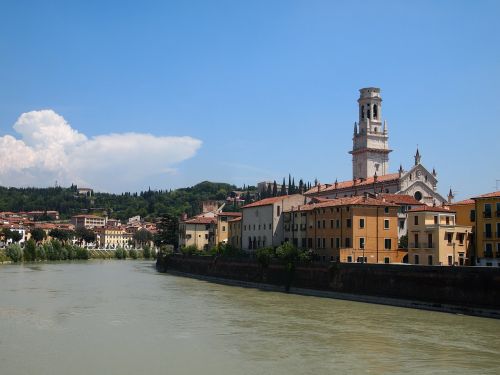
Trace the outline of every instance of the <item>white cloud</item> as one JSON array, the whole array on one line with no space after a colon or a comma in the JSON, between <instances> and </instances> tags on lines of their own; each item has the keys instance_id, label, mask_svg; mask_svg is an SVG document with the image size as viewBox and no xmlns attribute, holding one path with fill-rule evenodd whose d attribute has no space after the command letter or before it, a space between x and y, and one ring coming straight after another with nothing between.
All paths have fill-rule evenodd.
<instances>
[{"instance_id":1,"label":"white cloud","mask_svg":"<svg viewBox=\"0 0 500 375\"><path fill-rule=\"evenodd\" d=\"M21 135L20 140L8 135L0 137L0 184L6 186L42 186L53 185L56 180L63 186L73 183L89 185L95 189L118 192L141 189L149 185L162 184L158 179L159 175L175 172L174 165L194 156L201 145L200 140L187 136L182 137L156 136L150 134L132 133L101 135L89 138L71 127L63 117L51 110L24 112L12 127Z\"/></svg>"}]
</instances>

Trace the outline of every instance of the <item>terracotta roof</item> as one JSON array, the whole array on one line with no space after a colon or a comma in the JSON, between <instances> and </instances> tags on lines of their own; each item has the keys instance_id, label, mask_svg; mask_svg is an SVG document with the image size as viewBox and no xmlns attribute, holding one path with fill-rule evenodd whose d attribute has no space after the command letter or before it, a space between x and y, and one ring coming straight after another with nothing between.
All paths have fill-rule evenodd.
<instances>
[{"instance_id":1,"label":"terracotta roof","mask_svg":"<svg viewBox=\"0 0 500 375\"><path fill-rule=\"evenodd\" d=\"M194 217L183 222L186 224L211 224L216 223L216 218L212 217Z\"/></svg>"},{"instance_id":2,"label":"terracotta roof","mask_svg":"<svg viewBox=\"0 0 500 375\"><path fill-rule=\"evenodd\" d=\"M228 222L237 222L242 220L242 216L238 217L234 219L229 220Z\"/></svg>"},{"instance_id":3,"label":"terracotta roof","mask_svg":"<svg viewBox=\"0 0 500 375\"><path fill-rule=\"evenodd\" d=\"M472 199L467 199L459 201L450 204L450 206L461 205L475 204L475 201Z\"/></svg>"},{"instance_id":4,"label":"terracotta roof","mask_svg":"<svg viewBox=\"0 0 500 375\"><path fill-rule=\"evenodd\" d=\"M221 212L216 215L221 216L228 216L237 217L242 216L242 213L240 212Z\"/></svg>"},{"instance_id":5,"label":"terracotta roof","mask_svg":"<svg viewBox=\"0 0 500 375\"><path fill-rule=\"evenodd\" d=\"M95 215L91 215L79 214L81 215L76 215L72 217L81 218L89 218L100 219L104 219L106 218Z\"/></svg>"},{"instance_id":6,"label":"terracotta roof","mask_svg":"<svg viewBox=\"0 0 500 375\"><path fill-rule=\"evenodd\" d=\"M485 194L472 198L472 199L483 198L493 198L500 197L500 191L495 191L497 192L493 192Z\"/></svg>"},{"instance_id":7,"label":"terracotta roof","mask_svg":"<svg viewBox=\"0 0 500 375\"><path fill-rule=\"evenodd\" d=\"M380 197L384 198L386 201L401 205L423 205L426 204L418 201L413 197L408 195L400 194L393 194L383 193L385 194L380 194Z\"/></svg>"},{"instance_id":8,"label":"terracotta roof","mask_svg":"<svg viewBox=\"0 0 500 375\"><path fill-rule=\"evenodd\" d=\"M424 205L425 206L421 206L413 208L412 209L407 211L408 212L438 212L455 213L455 211L448 208L443 207L439 206L435 206L435 207Z\"/></svg>"},{"instance_id":9,"label":"terracotta roof","mask_svg":"<svg viewBox=\"0 0 500 375\"><path fill-rule=\"evenodd\" d=\"M343 181L336 183L319 185L319 192L318 190L318 186L313 187L305 193L306 195L313 194L320 192L327 192L341 190L345 189L349 189L355 186L364 186L376 184L380 184L386 182L392 181L399 180L399 173L392 173L394 174L389 174L378 176L376 183L374 177L370 177L365 179L360 179Z\"/></svg>"},{"instance_id":10,"label":"terracotta roof","mask_svg":"<svg viewBox=\"0 0 500 375\"><path fill-rule=\"evenodd\" d=\"M393 207L397 207L397 205L393 203L379 199L369 197L361 196L356 196L352 197L348 197L324 200L318 203L313 203L305 205L299 206L299 211L304 211L311 210L317 208L321 208L339 206L372 206Z\"/></svg>"},{"instance_id":11,"label":"terracotta roof","mask_svg":"<svg viewBox=\"0 0 500 375\"><path fill-rule=\"evenodd\" d=\"M260 206L270 205L288 198L296 196L302 196L299 194L295 194L293 195L289 195L274 197L266 198L252 203L244 206L241 208L248 208Z\"/></svg>"}]
</instances>

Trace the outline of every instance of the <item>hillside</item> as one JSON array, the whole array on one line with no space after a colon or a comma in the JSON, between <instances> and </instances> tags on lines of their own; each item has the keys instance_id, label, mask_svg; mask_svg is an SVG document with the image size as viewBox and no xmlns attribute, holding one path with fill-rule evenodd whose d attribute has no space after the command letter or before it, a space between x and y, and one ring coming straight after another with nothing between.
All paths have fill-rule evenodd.
<instances>
[{"instance_id":1,"label":"hillside","mask_svg":"<svg viewBox=\"0 0 500 375\"><path fill-rule=\"evenodd\" d=\"M0 187L0 211L11 211L15 212L39 210L43 211L50 210L58 210L62 218L68 218L73 215L88 212L99 212L106 213L112 218L123 220L136 215L144 217L156 217L166 213L176 216L185 211L189 216L199 213L200 202L204 200L225 200L232 190L237 190L236 186L225 183L217 183L205 181L191 187L178 189L173 191L149 190L138 193L129 193L115 194L95 192L91 197L78 195L77 186L73 185L68 188L59 187L39 188L12 188Z\"/></svg>"}]
</instances>

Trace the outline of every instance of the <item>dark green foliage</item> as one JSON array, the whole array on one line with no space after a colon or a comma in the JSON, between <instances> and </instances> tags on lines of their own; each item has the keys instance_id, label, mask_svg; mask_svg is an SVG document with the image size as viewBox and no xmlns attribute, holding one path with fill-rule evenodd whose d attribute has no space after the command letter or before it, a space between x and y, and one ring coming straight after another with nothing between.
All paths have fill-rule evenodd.
<instances>
[{"instance_id":1,"label":"dark green foliage","mask_svg":"<svg viewBox=\"0 0 500 375\"><path fill-rule=\"evenodd\" d=\"M153 240L153 236L151 232L145 229L139 229L134 235L133 237L136 242L141 246L146 244Z\"/></svg>"},{"instance_id":2,"label":"dark green foliage","mask_svg":"<svg viewBox=\"0 0 500 375\"><path fill-rule=\"evenodd\" d=\"M78 194L74 185L69 188L56 187L44 188L12 188L0 187L0 211L14 211L12 212L39 210L43 211L50 210L58 210L62 219L67 219L74 215L90 211L94 208L99 207L99 211L105 212L112 218L124 220L136 215L152 219L164 214L168 214L176 217L185 212L190 216L200 213L200 203L204 200L224 200L232 190L237 190L236 186L224 183L216 183L205 181L192 187L168 191L155 191L149 190L138 193L132 193L112 194L95 192L91 198Z\"/></svg>"},{"instance_id":3,"label":"dark green foliage","mask_svg":"<svg viewBox=\"0 0 500 375\"><path fill-rule=\"evenodd\" d=\"M127 251L125 249L118 247L115 251L115 258L118 259L126 259L127 255Z\"/></svg>"},{"instance_id":4,"label":"dark green foliage","mask_svg":"<svg viewBox=\"0 0 500 375\"><path fill-rule=\"evenodd\" d=\"M173 245L176 249L178 246L178 233L179 221L177 217L169 214L164 214L161 218L157 225L157 233L154 239L155 244L159 247L163 245Z\"/></svg>"},{"instance_id":5,"label":"dark green foliage","mask_svg":"<svg viewBox=\"0 0 500 375\"><path fill-rule=\"evenodd\" d=\"M24 249L24 260L27 261L35 261L36 257L36 244L34 240L33 239L29 239L31 240L27 241Z\"/></svg>"},{"instance_id":6,"label":"dark green foliage","mask_svg":"<svg viewBox=\"0 0 500 375\"><path fill-rule=\"evenodd\" d=\"M232 247L230 244L226 244L220 243L212 248L210 251L211 255L219 256L228 258L241 256L240 255L241 251Z\"/></svg>"},{"instance_id":7,"label":"dark green foliage","mask_svg":"<svg viewBox=\"0 0 500 375\"><path fill-rule=\"evenodd\" d=\"M404 235L400 238L399 243L399 248L402 249L407 249L408 247L408 236L406 235Z\"/></svg>"},{"instance_id":8,"label":"dark green foliage","mask_svg":"<svg viewBox=\"0 0 500 375\"><path fill-rule=\"evenodd\" d=\"M270 263L271 260L274 256L274 252L273 248L269 247L265 247L267 248L263 248L256 250L256 257L257 261L262 268L267 268Z\"/></svg>"},{"instance_id":9,"label":"dark green foliage","mask_svg":"<svg viewBox=\"0 0 500 375\"><path fill-rule=\"evenodd\" d=\"M52 229L49 233L49 237L50 236L63 242L67 241L75 236L75 233L72 231L55 228L56 229Z\"/></svg>"},{"instance_id":10,"label":"dark green foliage","mask_svg":"<svg viewBox=\"0 0 500 375\"><path fill-rule=\"evenodd\" d=\"M76 229L75 234L76 238L80 239L80 243L84 242L89 243L94 242L96 238L95 234L92 230L82 227Z\"/></svg>"},{"instance_id":11,"label":"dark green foliage","mask_svg":"<svg viewBox=\"0 0 500 375\"><path fill-rule=\"evenodd\" d=\"M195 245L191 245L186 247L181 247L180 249L182 253L182 254L187 255L191 255L195 254L199 252Z\"/></svg>"},{"instance_id":12,"label":"dark green foliage","mask_svg":"<svg viewBox=\"0 0 500 375\"><path fill-rule=\"evenodd\" d=\"M18 262L23 260L23 251L19 245L17 244L12 244L7 247L6 252L7 257L9 257L12 261L13 262Z\"/></svg>"},{"instance_id":13,"label":"dark green foliage","mask_svg":"<svg viewBox=\"0 0 500 375\"><path fill-rule=\"evenodd\" d=\"M38 243L42 241L46 238L46 234L44 230L40 228L35 228L31 230L31 238L37 243Z\"/></svg>"},{"instance_id":14,"label":"dark green foliage","mask_svg":"<svg viewBox=\"0 0 500 375\"><path fill-rule=\"evenodd\" d=\"M137 259L138 258L138 254L137 250L133 249L132 249L128 251L129 256L133 259Z\"/></svg>"},{"instance_id":15,"label":"dark green foliage","mask_svg":"<svg viewBox=\"0 0 500 375\"><path fill-rule=\"evenodd\" d=\"M14 231L7 228L4 228L4 235L6 240L8 239L12 239L13 242L16 243L20 241L23 237L22 234L17 231L14 230Z\"/></svg>"},{"instance_id":16,"label":"dark green foliage","mask_svg":"<svg viewBox=\"0 0 500 375\"><path fill-rule=\"evenodd\" d=\"M144 259L150 259L151 257L151 249L149 245L145 245L143 248L143 255Z\"/></svg>"}]
</instances>

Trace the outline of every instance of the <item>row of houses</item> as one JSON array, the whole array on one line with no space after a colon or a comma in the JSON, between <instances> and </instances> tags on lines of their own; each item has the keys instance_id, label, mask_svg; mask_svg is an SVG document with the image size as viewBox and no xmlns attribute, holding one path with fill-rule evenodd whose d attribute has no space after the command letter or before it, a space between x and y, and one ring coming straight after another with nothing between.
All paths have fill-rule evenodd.
<instances>
[{"instance_id":1,"label":"row of houses","mask_svg":"<svg viewBox=\"0 0 500 375\"><path fill-rule=\"evenodd\" d=\"M243 206L240 213L209 212L180 221L179 240L181 246L195 245L199 250L207 250L217 243L227 243L236 248L251 252L263 247L276 247L287 241L299 248L311 251L316 259L326 261L376 263L405 263L423 265L462 266L471 265L496 266L500 265L500 192L495 192L464 201L437 206L424 204L407 195L387 194L355 196L329 199L298 194L268 198Z\"/></svg>"}]
</instances>

